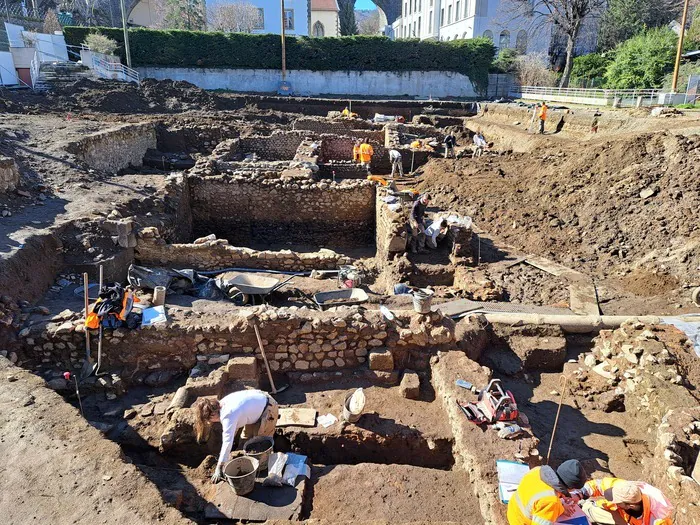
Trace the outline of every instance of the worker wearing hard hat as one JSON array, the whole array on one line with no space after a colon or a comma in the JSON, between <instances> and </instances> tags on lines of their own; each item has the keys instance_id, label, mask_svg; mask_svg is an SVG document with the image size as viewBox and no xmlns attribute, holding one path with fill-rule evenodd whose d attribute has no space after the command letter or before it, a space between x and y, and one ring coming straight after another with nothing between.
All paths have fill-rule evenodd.
<instances>
[{"instance_id":1,"label":"worker wearing hard hat","mask_svg":"<svg viewBox=\"0 0 700 525\"><path fill-rule=\"evenodd\" d=\"M583 497L587 499L582 506L583 511L592 523L604 525L672 525L670 518L673 508L661 491L652 486L642 482L636 482L610 477L588 481L582 491Z\"/></svg>"},{"instance_id":2,"label":"worker wearing hard hat","mask_svg":"<svg viewBox=\"0 0 700 525\"><path fill-rule=\"evenodd\" d=\"M564 499L571 496L569 491L583 488L587 478L587 473L578 460L567 460L561 464L556 471L548 466L537 467L529 471L522 479L516 491L512 496L508 504L507 516L509 525L552 525L562 516L570 512L569 507L576 504L566 505Z\"/></svg>"}]
</instances>

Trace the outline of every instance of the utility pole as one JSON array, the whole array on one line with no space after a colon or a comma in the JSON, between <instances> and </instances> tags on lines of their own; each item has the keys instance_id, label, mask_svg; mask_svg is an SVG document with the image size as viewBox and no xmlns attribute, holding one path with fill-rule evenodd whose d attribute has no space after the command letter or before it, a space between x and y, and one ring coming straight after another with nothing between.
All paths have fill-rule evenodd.
<instances>
[{"instance_id":1,"label":"utility pole","mask_svg":"<svg viewBox=\"0 0 700 525\"><path fill-rule=\"evenodd\" d=\"M125 0L120 0L122 19L123 30L124 36L125 50L127 65L130 69L132 66L129 42L129 38L127 26L127 19L125 5Z\"/></svg>"},{"instance_id":2,"label":"utility pole","mask_svg":"<svg viewBox=\"0 0 700 525\"><path fill-rule=\"evenodd\" d=\"M282 54L281 52L282 60L282 81L284 82L286 79L286 58L285 35L285 19L284 0L280 0L281 12L281 38Z\"/></svg>"},{"instance_id":3,"label":"utility pole","mask_svg":"<svg viewBox=\"0 0 700 525\"><path fill-rule=\"evenodd\" d=\"M679 38L677 51L674 70L672 84L671 92L676 94L679 73L680 63L685 33L685 28L687 20L687 16L689 7L689 0L685 0L683 12Z\"/></svg>"}]
</instances>

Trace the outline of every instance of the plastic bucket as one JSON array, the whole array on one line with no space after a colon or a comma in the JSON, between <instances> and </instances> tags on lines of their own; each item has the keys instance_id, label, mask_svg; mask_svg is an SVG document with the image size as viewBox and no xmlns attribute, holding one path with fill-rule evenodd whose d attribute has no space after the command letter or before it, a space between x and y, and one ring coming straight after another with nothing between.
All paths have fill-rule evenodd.
<instances>
[{"instance_id":1,"label":"plastic bucket","mask_svg":"<svg viewBox=\"0 0 700 525\"><path fill-rule=\"evenodd\" d=\"M224 467L223 473L227 481L237 495L245 495L253 491L257 472L259 465L258 460L252 457L246 456L241 456L229 461Z\"/></svg>"},{"instance_id":2,"label":"plastic bucket","mask_svg":"<svg viewBox=\"0 0 700 525\"><path fill-rule=\"evenodd\" d=\"M431 309L431 300L434 293L432 290L426 289L418 289L413 292L413 302L414 310L419 313L425 314L430 313Z\"/></svg>"},{"instance_id":3,"label":"plastic bucket","mask_svg":"<svg viewBox=\"0 0 700 525\"><path fill-rule=\"evenodd\" d=\"M357 422L360 418L362 414L362 410L358 413L354 413L350 411L349 404L350 404L350 400L354 392L351 392L346 395L344 402L343 409L343 419L348 422L353 423Z\"/></svg>"},{"instance_id":4,"label":"plastic bucket","mask_svg":"<svg viewBox=\"0 0 700 525\"><path fill-rule=\"evenodd\" d=\"M260 436L249 439L245 444L243 448L244 454L248 457L257 459L259 463L258 471L261 473L266 473L268 469L268 459L273 450L274 442L273 437L263 436Z\"/></svg>"}]
</instances>

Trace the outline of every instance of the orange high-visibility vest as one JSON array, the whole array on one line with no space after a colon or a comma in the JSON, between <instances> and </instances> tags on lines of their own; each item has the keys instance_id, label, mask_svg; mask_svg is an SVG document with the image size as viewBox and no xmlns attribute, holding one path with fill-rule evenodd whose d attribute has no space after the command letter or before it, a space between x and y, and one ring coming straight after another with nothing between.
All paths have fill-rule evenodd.
<instances>
[{"instance_id":1,"label":"orange high-visibility vest","mask_svg":"<svg viewBox=\"0 0 700 525\"><path fill-rule=\"evenodd\" d=\"M353 147L353 159L354 161L358 161L360 156L360 146L356 145L355 145Z\"/></svg>"},{"instance_id":2,"label":"orange high-visibility vest","mask_svg":"<svg viewBox=\"0 0 700 525\"><path fill-rule=\"evenodd\" d=\"M512 496L508 504L507 516L509 525L552 525L565 511L559 495L553 488L541 480L540 475L541 467L536 467L528 472L521 481L516 491Z\"/></svg>"},{"instance_id":3,"label":"orange high-visibility vest","mask_svg":"<svg viewBox=\"0 0 700 525\"><path fill-rule=\"evenodd\" d=\"M374 153L373 149L371 145L366 143L360 144L360 158L361 162L366 163L370 162L372 157Z\"/></svg>"},{"instance_id":4,"label":"orange high-visibility vest","mask_svg":"<svg viewBox=\"0 0 700 525\"><path fill-rule=\"evenodd\" d=\"M546 120L548 107L546 104L541 107L541 110L539 118L544 121Z\"/></svg>"},{"instance_id":5,"label":"orange high-visibility vest","mask_svg":"<svg viewBox=\"0 0 700 525\"><path fill-rule=\"evenodd\" d=\"M658 502L644 492L651 487L645 484L641 485L643 512L641 518L636 518L630 515L609 500L612 500L612 490L614 485L625 480L619 478L609 477L600 479L592 480L586 483L585 488L592 498L600 498L594 503L598 506L611 512L617 512L625 521L631 525L671 525L671 521L668 517L660 518L654 516L653 512L654 508ZM659 502L664 498L660 497ZM661 513L657 509L656 513Z\"/></svg>"}]
</instances>

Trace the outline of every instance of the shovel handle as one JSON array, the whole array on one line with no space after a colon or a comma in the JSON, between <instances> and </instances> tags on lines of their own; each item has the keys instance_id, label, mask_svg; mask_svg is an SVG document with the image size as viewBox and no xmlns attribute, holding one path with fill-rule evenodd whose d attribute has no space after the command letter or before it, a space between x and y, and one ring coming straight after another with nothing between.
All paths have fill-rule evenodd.
<instances>
[{"instance_id":1,"label":"shovel handle","mask_svg":"<svg viewBox=\"0 0 700 525\"><path fill-rule=\"evenodd\" d=\"M85 323L86 345L86 355L89 360L90 357L90 341L89 330L87 326L87 320L89 313L89 279L87 271L83 275L84 300L85 316Z\"/></svg>"},{"instance_id":2,"label":"shovel handle","mask_svg":"<svg viewBox=\"0 0 700 525\"><path fill-rule=\"evenodd\" d=\"M258 342L259 348L263 358L269 380L272 388L273 394L276 394L277 392L272 376L270 368L266 355L259 332L258 327L255 322L253 325L256 336Z\"/></svg>"}]
</instances>

